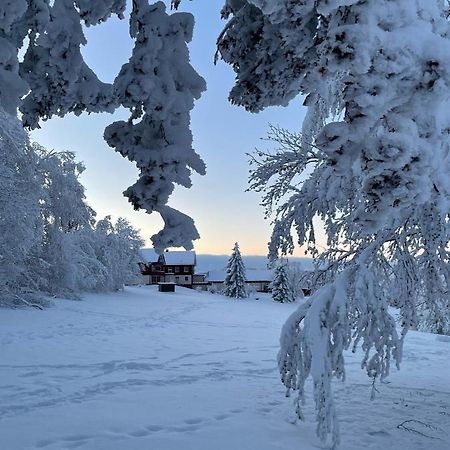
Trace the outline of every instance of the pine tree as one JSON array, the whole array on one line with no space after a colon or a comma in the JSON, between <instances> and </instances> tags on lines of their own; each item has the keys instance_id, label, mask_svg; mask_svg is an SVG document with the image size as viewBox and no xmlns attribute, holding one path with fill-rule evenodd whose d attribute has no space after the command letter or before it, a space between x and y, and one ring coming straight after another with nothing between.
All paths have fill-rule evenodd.
<instances>
[{"instance_id":1,"label":"pine tree","mask_svg":"<svg viewBox=\"0 0 450 450\"><path fill-rule=\"evenodd\" d=\"M284 261L280 261L275 268L274 278L270 286L272 290L272 296L273 300L282 303L287 303L294 302L295 298L288 278L286 263Z\"/></svg>"},{"instance_id":2,"label":"pine tree","mask_svg":"<svg viewBox=\"0 0 450 450\"><path fill-rule=\"evenodd\" d=\"M246 298L248 295L246 289L246 281L245 268L240 251L238 243L235 243L232 254L229 259L227 266L227 273L224 284L224 295L233 298Z\"/></svg>"}]
</instances>

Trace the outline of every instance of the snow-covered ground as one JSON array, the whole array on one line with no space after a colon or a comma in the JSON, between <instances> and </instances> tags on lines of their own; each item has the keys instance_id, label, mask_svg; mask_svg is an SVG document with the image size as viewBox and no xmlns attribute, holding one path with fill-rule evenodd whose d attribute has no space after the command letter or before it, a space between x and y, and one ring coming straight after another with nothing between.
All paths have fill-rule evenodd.
<instances>
[{"instance_id":1,"label":"snow-covered ground","mask_svg":"<svg viewBox=\"0 0 450 450\"><path fill-rule=\"evenodd\" d=\"M175 294L159 294L154 287L134 287L117 294L85 296L85 301L58 301L48 310L0 310L0 450L46 449L139 450L303 450L323 448L315 436L311 401L307 423L293 423L292 399L286 399L277 371L276 357L280 327L296 305L275 304L268 297L235 301L219 296L178 288ZM336 383L335 390L341 425L343 450L379 449L385 450L450 449L450 338L411 331L406 344L402 371L394 370L388 382L378 386L379 393L374 401L369 400L371 383L359 368L360 358L350 354L348 358L348 378L346 383Z\"/></svg>"}]
</instances>

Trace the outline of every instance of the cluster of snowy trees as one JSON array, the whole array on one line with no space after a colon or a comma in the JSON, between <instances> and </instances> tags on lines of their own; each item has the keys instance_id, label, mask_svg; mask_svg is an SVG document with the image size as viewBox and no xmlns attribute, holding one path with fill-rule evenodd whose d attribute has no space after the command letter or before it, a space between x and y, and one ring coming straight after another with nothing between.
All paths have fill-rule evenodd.
<instances>
[{"instance_id":1,"label":"cluster of snowy trees","mask_svg":"<svg viewBox=\"0 0 450 450\"><path fill-rule=\"evenodd\" d=\"M286 260L280 259L275 265L273 281L270 284L273 300L282 303L287 303L294 302L299 295L301 290L299 287L302 279L299 275L299 272L295 266L289 266ZM249 296L249 290L247 284L246 269L242 257L238 243L235 243L233 250L226 267L226 276L224 282L223 295L232 298L245 298Z\"/></svg>"},{"instance_id":2,"label":"cluster of snowy trees","mask_svg":"<svg viewBox=\"0 0 450 450\"><path fill-rule=\"evenodd\" d=\"M18 119L0 109L0 306L11 306L30 304L38 306L44 295L74 296L81 291L103 291L120 289L125 283L135 281L138 275L138 252L142 242L136 230L123 218L114 223L107 217L96 222L95 213L86 203L84 189L78 178L84 170L83 165L76 161L73 153L49 151L37 144L31 144Z\"/></svg>"}]
</instances>

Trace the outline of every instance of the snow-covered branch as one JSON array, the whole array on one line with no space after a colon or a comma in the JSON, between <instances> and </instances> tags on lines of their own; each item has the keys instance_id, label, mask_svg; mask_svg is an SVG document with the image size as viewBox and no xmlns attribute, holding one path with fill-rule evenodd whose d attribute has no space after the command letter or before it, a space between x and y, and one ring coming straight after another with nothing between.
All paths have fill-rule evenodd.
<instances>
[{"instance_id":1,"label":"snow-covered branch","mask_svg":"<svg viewBox=\"0 0 450 450\"><path fill-rule=\"evenodd\" d=\"M101 0L93 2L86 0L20 0L3 2L0 6L0 39L2 46L2 56L0 60L0 106L14 116L19 107L24 127L32 129L40 126L40 122L56 115L62 117L69 113L79 115L83 113L112 112L121 105L132 112L129 121L116 122L105 129L105 138L109 145L136 164L140 174L139 180L124 192L136 209L162 212L176 184L191 187L191 171L205 174L205 164L192 148L192 136L190 130L190 111L206 87L205 82L190 65L187 44L192 38L194 22L192 15L187 13L166 14L166 5L161 1L150 5L148 0L133 0L130 18L130 35L136 42L129 62L124 64L113 85L102 82L84 60L81 53L81 47L88 44L81 25L92 26L105 22L113 15L124 19L127 0ZM180 213L176 221L166 220L166 228L156 237L160 251L170 245L192 247L192 240L199 237L192 220L183 220L184 215ZM171 222L177 222L178 231L170 230ZM23 60L19 64L18 53L25 50ZM172 6L177 9L180 1L173 1Z\"/></svg>"},{"instance_id":2,"label":"snow-covered branch","mask_svg":"<svg viewBox=\"0 0 450 450\"><path fill-rule=\"evenodd\" d=\"M450 333L449 292L450 185L448 181L450 138L450 80L448 63L450 55L449 25L440 2L398 0L391 2L365 1L248 1L226 2L226 14L233 16L219 42L220 55L236 70L237 82L231 93L232 100L254 112L272 104L284 104L297 93L305 94L308 111L301 134L277 133L274 138L279 148L275 153L257 152L250 180L250 188L262 193L267 215L274 213L274 227L268 253L272 259L293 251L296 244L304 246L317 258L317 271L313 281L316 291L312 299L293 317L284 331L280 369L284 380L295 380L301 398L304 381L308 375L313 376L319 435L324 439L329 435L337 442L335 418L329 390L331 376L343 377L343 356L346 349L361 346L364 352L362 363L371 378L387 377L392 360L400 364L402 342L407 330L418 325L442 333ZM317 217L325 224L327 251L319 252L315 227ZM388 313L388 304L394 304L400 309L402 333L397 337L394 320Z\"/></svg>"}]
</instances>

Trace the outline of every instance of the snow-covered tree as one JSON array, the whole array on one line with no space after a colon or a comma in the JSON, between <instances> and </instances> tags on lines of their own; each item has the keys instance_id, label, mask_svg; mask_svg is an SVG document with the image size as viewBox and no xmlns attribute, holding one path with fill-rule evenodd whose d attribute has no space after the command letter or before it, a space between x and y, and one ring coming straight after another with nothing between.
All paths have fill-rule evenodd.
<instances>
[{"instance_id":1,"label":"snow-covered tree","mask_svg":"<svg viewBox=\"0 0 450 450\"><path fill-rule=\"evenodd\" d=\"M42 195L42 187L37 170L37 164L38 158L29 144L28 137L17 118L0 109L0 306L22 304L27 301L27 293L20 281L27 272L27 262L33 249L40 244L42 233L42 223L39 205L39 200Z\"/></svg>"},{"instance_id":2,"label":"snow-covered tree","mask_svg":"<svg viewBox=\"0 0 450 450\"><path fill-rule=\"evenodd\" d=\"M245 298L248 296L246 288L246 281L245 266L240 251L238 243L235 243L232 253L228 261L226 269L226 276L224 284L223 294L232 298Z\"/></svg>"},{"instance_id":3,"label":"snow-covered tree","mask_svg":"<svg viewBox=\"0 0 450 450\"><path fill-rule=\"evenodd\" d=\"M310 289L310 284L308 280L311 272L304 269L301 263L289 262L286 267L288 281L290 286L293 293L295 299L299 298L304 297L304 289Z\"/></svg>"},{"instance_id":4,"label":"snow-covered tree","mask_svg":"<svg viewBox=\"0 0 450 450\"><path fill-rule=\"evenodd\" d=\"M82 58L81 47L88 44L82 26L95 26L107 20L113 15L123 19L127 4L126 0L7 0L0 3L0 42L2 50L0 60L0 107L14 116L20 108L23 125L29 128L39 127L40 121L72 113L112 112L121 105L132 111L128 122L116 122L105 129L105 138L109 145L136 164L140 172L140 179L124 193L136 209L160 212L165 224L164 230L153 237L155 248L160 250L172 246L192 247L192 241L199 237L192 219L166 205L176 183L190 188L192 171L205 174L205 164L192 148L192 138L189 126L189 115L194 103L205 89L205 82L190 65L187 44L192 38L194 21L192 15L185 13L166 14L163 1L149 5L148 0L133 0L130 18L130 35L135 41L135 47L128 63L124 64L113 85L101 81ZM19 52L23 53L23 59L19 60Z\"/></svg>"},{"instance_id":5,"label":"snow-covered tree","mask_svg":"<svg viewBox=\"0 0 450 450\"><path fill-rule=\"evenodd\" d=\"M136 281L139 274L139 249L143 246L143 242L138 233L125 219L119 218L115 224L111 222L111 218L108 216L97 222L94 231L94 239L92 245L97 259L103 266L103 275L98 278L96 285L94 289L98 291L119 290L126 284Z\"/></svg>"},{"instance_id":6,"label":"snow-covered tree","mask_svg":"<svg viewBox=\"0 0 450 450\"><path fill-rule=\"evenodd\" d=\"M280 260L276 265L274 271L274 278L270 285L271 289L272 295L273 300L282 303L289 303L295 301L295 297L288 278L287 269L287 265L286 261Z\"/></svg>"},{"instance_id":7,"label":"snow-covered tree","mask_svg":"<svg viewBox=\"0 0 450 450\"><path fill-rule=\"evenodd\" d=\"M37 170L43 190L39 203L43 225L43 234L39 248L33 253L34 261L30 261L27 277L31 286L38 291L61 295L80 291L77 281L76 260L74 256L77 243L73 233L84 228L90 228L95 221L95 212L86 204L85 189L78 179L85 169L83 165L75 160L75 155L71 152L63 152L49 151L37 144L33 144L33 148L38 158Z\"/></svg>"},{"instance_id":8,"label":"snow-covered tree","mask_svg":"<svg viewBox=\"0 0 450 450\"><path fill-rule=\"evenodd\" d=\"M282 149L274 154L259 153L251 181L252 188L265 192L264 203L268 210L277 212L269 250L272 258L291 252L294 246L293 229L297 234L297 243L306 246L315 256L319 254L315 237L316 217L325 224L328 250L321 254L316 277L316 286L321 286L288 321L283 330L279 362L282 379L288 391L297 390L299 397L297 412L300 418L306 378L313 377L319 436L324 440L331 435L334 445L339 442L339 434L331 389L331 378L345 378L344 351L361 345L364 353L362 365L373 380L388 376L391 364L400 365L403 341L408 328L416 324L418 310L425 309L430 327L441 332L449 329L449 298L450 266L449 262L450 160L448 156L450 145L450 78L449 74L450 30L442 0L306 0L300 1L228 0L224 12L225 16L232 16L219 40L218 54L236 70L237 82L230 95L232 101L252 111L258 111L271 104L285 104L299 93L305 95L306 116L301 135L291 135L275 130ZM394 295L400 309L402 330L399 334L387 306Z\"/></svg>"},{"instance_id":9,"label":"snow-covered tree","mask_svg":"<svg viewBox=\"0 0 450 450\"><path fill-rule=\"evenodd\" d=\"M40 305L45 295L64 296L75 296L84 291L100 291L121 289L125 283L136 281L138 274L138 251L143 243L137 231L124 219L120 219L113 225L108 218L95 224L95 212L86 204L85 191L79 178L84 170L84 165L76 161L74 153L49 151L37 144L31 144L17 117L0 110L0 306Z\"/></svg>"}]
</instances>

